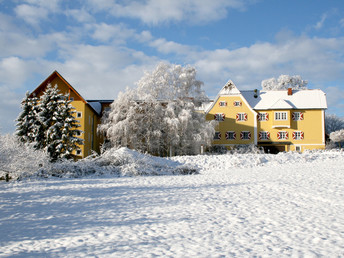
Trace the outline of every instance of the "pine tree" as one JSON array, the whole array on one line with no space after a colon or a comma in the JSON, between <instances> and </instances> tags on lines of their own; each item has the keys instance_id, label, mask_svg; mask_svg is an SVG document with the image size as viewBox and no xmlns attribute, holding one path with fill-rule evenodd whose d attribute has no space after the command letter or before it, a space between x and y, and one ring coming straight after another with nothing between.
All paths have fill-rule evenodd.
<instances>
[{"instance_id":1,"label":"pine tree","mask_svg":"<svg viewBox=\"0 0 344 258\"><path fill-rule=\"evenodd\" d=\"M40 98L29 98L28 93L22 104L22 111L17 120L17 135L22 142L34 142L34 149L46 149L52 161L55 161L61 158L72 158L71 152L78 148L78 144L83 144L82 139L76 137L79 130L76 129L80 126L73 115L75 113L68 95L65 96L58 91L57 84L53 87L49 84L43 94Z\"/></svg>"},{"instance_id":2,"label":"pine tree","mask_svg":"<svg viewBox=\"0 0 344 258\"><path fill-rule=\"evenodd\" d=\"M48 148L48 153L50 153L51 159L55 161L56 160L62 158L72 158L72 151L78 149L78 143L79 145L83 144L83 140L75 136L81 131L77 129L80 125L73 115L76 112L72 110L75 109L71 104L72 100L69 100L69 95L65 95L59 102L58 109L54 117L54 121L48 132L49 141Z\"/></svg>"},{"instance_id":3,"label":"pine tree","mask_svg":"<svg viewBox=\"0 0 344 258\"><path fill-rule=\"evenodd\" d=\"M25 97L22 102L22 112L21 112L16 120L17 122L16 127L16 135L19 139L22 142L26 143L30 143L34 141L34 137L33 136L34 132L33 125L37 123L37 117L35 111L35 107L37 103L37 98L29 98L29 92L27 92Z\"/></svg>"}]
</instances>

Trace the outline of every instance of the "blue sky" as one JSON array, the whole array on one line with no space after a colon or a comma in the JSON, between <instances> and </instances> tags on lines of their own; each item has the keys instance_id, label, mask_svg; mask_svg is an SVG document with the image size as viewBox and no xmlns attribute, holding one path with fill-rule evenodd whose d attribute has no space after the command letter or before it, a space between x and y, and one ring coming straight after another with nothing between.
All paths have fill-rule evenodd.
<instances>
[{"instance_id":1,"label":"blue sky","mask_svg":"<svg viewBox=\"0 0 344 258\"><path fill-rule=\"evenodd\" d=\"M308 88L319 88L326 92L329 108L326 112L344 117L344 1L340 0L184 0L68 0L0 0L0 121L0 133L13 133L15 121L20 111L20 102L26 91L31 91L56 69L87 99L113 99L128 86L133 87L145 71L150 71L161 61L197 67L197 77L204 82L204 88L208 96L213 97L230 78L240 90L260 88L262 80L283 74L292 75L301 75L303 79L309 81Z\"/></svg>"}]
</instances>

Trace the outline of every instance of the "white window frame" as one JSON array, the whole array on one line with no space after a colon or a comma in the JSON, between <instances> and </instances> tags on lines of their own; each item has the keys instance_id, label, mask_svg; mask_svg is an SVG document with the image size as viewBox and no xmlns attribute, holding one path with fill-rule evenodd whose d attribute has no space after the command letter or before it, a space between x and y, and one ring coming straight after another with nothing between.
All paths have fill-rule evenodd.
<instances>
[{"instance_id":1,"label":"white window frame","mask_svg":"<svg viewBox=\"0 0 344 258\"><path fill-rule=\"evenodd\" d=\"M242 106L242 102L240 101L234 101L233 104L233 106L238 107Z\"/></svg>"},{"instance_id":2,"label":"white window frame","mask_svg":"<svg viewBox=\"0 0 344 258\"><path fill-rule=\"evenodd\" d=\"M225 114L223 113L216 113L214 116L215 120L221 122L223 122L225 119Z\"/></svg>"},{"instance_id":3,"label":"white window frame","mask_svg":"<svg viewBox=\"0 0 344 258\"><path fill-rule=\"evenodd\" d=\"M269 114L265 112L261 112L263 113L259 113L259 121L268 121Z\"/></svg>"},{"instance_id":4,"label":"white window frame","mask_svg":"<svg viewBox=\"0 0 344 258\"><path fill-rule=\"evenodd\" d=\"M227 105L227 101L220 101L219 104L220 107L226 107Z\"/></svg>"},{"instance_id":5,"label":"white window frame","mask_svg":"<svg viewBox=\"0 0 344 258\"><path fill-rule=\"evenodd\" d=\"M245 113L237 113L237 115L238 119L235 121L244 122L242 121L247 121L247 114ZM245 118L246 115L246 120Z\"/></svg>"},{"instance_id":6,"label":"white window frame","mask_svg":"<svg viewBox=\"0 0 344 258\"><path fill-rule=\"evenodd\" d=\"M302 115L303 117L303 112L293 112L293 120L295 121L299 121L303 120Z\"/></svg>"},{"instance_id":7,"label":"white window frame","mask_svg":"<svg viewBox=\"0 0 344 258\"><path fill-rule=\"evenodd\" d=\"M278 121L283 121L288 120L288 116L287 112L275 112L274 115L275 120Z\"/></svg>"},{"instance_id":8,"label":"white window frame","mask_svg":"<svg viewBox=\"0 0 344 258\"><path fill-rule=\"evenodd\" d=\"M295 131L293 132L294 140L303 140L302 135L303 134L305 134L301 131Z\"/></svg>"},{"instance_id":9,"label":"white window frame","mask_svg":"<svg viewBox=\"0 0 344 258\"><path fill-rule=\"evenodd\" d=\"M280 138L278 139L281 140L288 140L289 138L289 134L287 138L287 136L288 132L286 131L279 131ZM280 136L284 135L283 136L283 137Z\"/></svg>"},{"instance_id":10,"label":"white window frame","mask_svg":"<svg viewBox=\"0 0 344 258\"><path fill-rule=\"evenodd\" d=\"M260 134L261 135L260 140L269 140L270 139L269 135L271 134L267 131L261 131Z\"/></svg>"}]
</instances>

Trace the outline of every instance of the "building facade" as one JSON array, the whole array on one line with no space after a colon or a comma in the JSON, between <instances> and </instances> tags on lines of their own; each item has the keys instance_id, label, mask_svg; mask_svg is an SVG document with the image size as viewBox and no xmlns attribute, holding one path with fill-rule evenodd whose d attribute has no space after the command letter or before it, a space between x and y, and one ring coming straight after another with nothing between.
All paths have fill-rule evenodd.
<instances>
[{"instance_id":1,"label":"building facade","mask_svg":"<svg viewBox=\"0 0 344 258\"><path fill-rule=\"evenodd\" d=\"M325 148L325 109L327 108L326 95L322 90L295 90L265 91L254 90L250 91L239 91L232 81L229 81L218 94L215 100L205 111L207 120L216 119L218 123L213 143L215 145L221 145L230 148L237 145L253 144L264 148L267 152L292 151L300 151Z\"/></svg>"},{"instance_id":2,"label":"building facade","mask_svg":"<svg viewBox=\"0 0 344 258\"><path fill-rule=\"evenodd\" d=\"M84 144L79 146L79 150L74 151L73 155L77 158L83 158L91 155L93 151L99 153L101 144L103 143L103 136L97 133L97 128L101 121L101 116L105 109L109 107L113 100L85 100L63 77L56 71L55 71L46 79L31 93L29 97L40 97L43 93L48 85L50 84L53 86L57 85L59 91L63 94L69 94L70 101L72 100L71 104L75 109L75 114L76 120L78 120L80 125L79 130L82 131L80 135L75 136L84 140Z\"/></svg>"}]
</instances>

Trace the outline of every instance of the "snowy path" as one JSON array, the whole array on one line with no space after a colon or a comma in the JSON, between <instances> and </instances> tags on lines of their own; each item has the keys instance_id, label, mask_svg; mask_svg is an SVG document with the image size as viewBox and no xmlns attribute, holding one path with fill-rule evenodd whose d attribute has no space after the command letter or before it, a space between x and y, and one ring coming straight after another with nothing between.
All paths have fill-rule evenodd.
<instances>
[{"instance_id":1,"label":"snowy path","mask_svg":"<svg viewBox=\"0 0 344 258\"><path fill-rule=\"evenodd\" d=\"M312 163L276 165L246 168L238 168L225 171L213 170L204 171L199 175L149 177L66 179L0 184L0 256L65 257L95 256L106 257L152 257L156 256L171 257L223 257L271 256L344 257L344 174L343 159Z\"/></svg>"}]
</instances>

